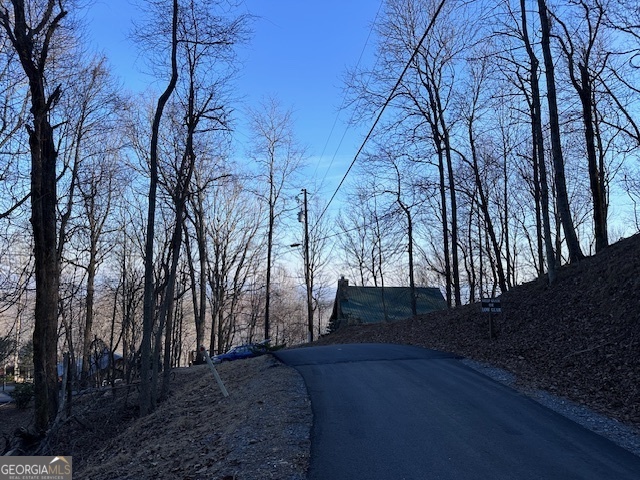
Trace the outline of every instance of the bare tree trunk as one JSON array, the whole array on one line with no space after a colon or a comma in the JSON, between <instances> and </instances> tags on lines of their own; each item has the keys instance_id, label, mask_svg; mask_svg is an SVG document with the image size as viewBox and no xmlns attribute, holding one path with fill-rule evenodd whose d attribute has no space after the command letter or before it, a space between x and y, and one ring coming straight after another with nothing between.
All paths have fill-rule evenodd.
<instances>
[{"instance_id":1,"label":"bare tree trunk","mask_svg":"<svg viewBox=\"0 0 640 480\"><path fill-rule=\"evenodd\" d=\"M547 85L547 96L549 108L549 117L556 192L557 207L566 239L570 262L575 262L584 258L577 236L571 214L567 191L564 164L561 144L554 70L554 64L550 46L550 29L546 0L538 0L539 15L541 24L541 43L543 52Z\"/></svg>"},{"instance_id":2,"label":"bare tree trunk","mask_svg":"<svg viewBox=\"0 0 640 480\"><path fill-rule=\"evenodd\" d=\"M229 344L229 340L225 332L224 327L224 312L221 310L217 312L217 353L224 353L227 349L227 345Z\"/></svg>"},{"instance_id":3,"label":"bare tree trunk","mask_svg":"<svg viewBox=\"0 0 640 480\"><path fill-rule=\"evenodd\" d=\"M36 289L35 322L33 338L34 352L34 370L36 394L36 428L43 431L54 418L58 409L57 364L57 324L59 273L59 266L56 248L56 166L57 154L53 140L53 131L47 119L47 103L43 97L36 99L32 91L32 103L34 107L34 129L28 133L32 157L31 191L32 207L32 216L31 221L33 228Z\"/></svg>"},{"instance_id":4,"label":"bare tree trunk","mask_svg":"<svg viewBox=\"0 0 640 480\"><path fill-rule=\"evenodd\" d=\"M264 330L264 339L266 340L270 338L270 307L271 285L272 256L273 244L273 233L275 220L273 203L271 199L273 194L270 192L268 229L267 236L267 258L266 273L265 296ZM270 190L273 191L273 179L270 186Z\"/></svg>"},{"instance_id":5,"label":"bare tree trunk","mask_svg":"<svg viewBox=\"0 0 640 480\"><path fill-rule=\"evenodd\" d=\"M109 350L109 359L108 382L112 387L112 392L115 393L115 379L116 375L115 352L117 347L115 339L116 320L117 314L119 290L122 285L117 285L114 295L110 327ZM122 332L121 330L117 343L123 338Z\"/></svg>"},{"instance_id":6,"label":"bare tree trunk","mask_svg":"<svg viewBox=\"0 0 640 480\"><path fill-rule=\"evenodd\" d=\"M414 242L413 235L413 219L410 210L406 207L405 212L407 217L408 239L409 274L409 279L411 295L411 302L412 314L414 317L418 315L417 308L417 296L414 271L414 257L413 246Z\"/></svg>"},{"instance_id":7,"label":"bare tree trunk","mask_svg":"<svg viewBox=\"0 0 640 480\"><path fill-rule=\"evenodd\" d=\"M471 201L467 225L468 258L466 262L466 266L469 286L469 303L475 302L476 298L477 275L474 262L473 247L473 219L475 211L475 193Z\"/></svg>"},{"instance_id":8,"label":"bare tree trunk","mask_svg":"<svg viewBox=\"0 0 640 480\"><path fill-rule=\"evenodd\" d=\"M438 156L438 164L440 188L440 195L442 216L446 290L447 301L448 307L461 304L459 277L458 252L457 207L450 142L443 111L436 86L429 84L432 80L428 80L425 86L428 92L433 119L429 121ZM451 204L451 242L449 242L449 224L446 192L449 187L449 200Z\"/></svg>"},{"instance_id":9,"label":"bare tree trunk","mask_svg":"<svg viewBox=\"0 0 640 480\"><path fill-rule=\"evenodd\" d=\"M144 302L143 323L143 335L141 347L141 375L140 402L140 415L145 416L153 410L151 390L152 383L149 377L151 370L151 341L154 319L155 308L154 289L154 272L153 251L155 231L155 216L158 176L158 146L160 122L166 105L176 86L178 78L177 57L178 0L173 0L172 17L171 66L171 76L168 86L159 98L152 126L152 133L150 149L150 180L148 202L147 227L145 249Z\"/></svg>"},{"instance_id":10,"label":"bare tree trunk","mask_svg":"<svg viewBox=\"0 0 640 480\"><path fill-rule=\"evenodd\" d=\"M67 13L57 1L49 0L43 8L42 18L34 19L34 25L29 25L26 11L29 7L24 0L11 1L13 12L5 2L0 8L0 24L16 52L28 80L31 102L32 126L27 125L31 158L31 222L33 229L36 289L35 324L33 336L35 391L35 429L43 433L56 416L58 408L57 361L57 320L59 288L59 262L57 253L56 210L57 201L56 170L58 153L55 146L52 127L49 121L49 114L59 98L61 92L58 86L48 98L46 92L46 71L49 51L53 37Z\"/></svg>"},{"instance_id":11,"label":"bare tree trunk","mask_svg":"<svg viewBox=\"0 0 640 480\"><path fill-rule=\"evenodd\" d=\"M554 284L556 277L556 255L554 251L551 233L549 206L549 197L546 165L544 153L544 142L541 113L541 102L538 72L539 62L530 43L528 32L525 0L520 0L520 4L522 20L523 38L530 62L529 73L532 92L531 114L534 164L534 178L539 178L540 206L547 264L548 280L549 284ZM539 270L544 271L542 263Z\"/></svg>"},{"instance_id":12,"label":"bare tree trunk","mask_svg":"<svg viewBox=\"0 0 640 480\"><path fill-rule=\"evenodd\" d=\"M90 250L90 255L89 262L87 266L87 278L85 307L85 327L84 331L82 356L83 360L81 381L85 383L88 378L90 361L90 346L92 338L93 318L94 314L93 310L94 306L95 286L96 264L96 257L97 255L96 248L92 243Z\"/></svg>"},{"instance_id":13,"label":"bare tree trunk","mask_svg":"<svg viewBox=\"0 0 640 480\"><path fill-rule=\"evenodd\" d=\"M165 333L164 342L163 375L160 397L161 400L165 399L169 392L171 372L171 354L173 323L173 316L175 301L175 289L177 270L181 247L183 221L184 213L184 201L182 200L179 205L176 205L176 223L171 243L171 263L164 301L159 313L159 336L164 326Z\"/></svg>"},{"instance_id":14,"label":"bare tree trunk","mask_svg":"<svg viewBox=\"0 0 640 480\"><path fill-rule=\"evenodd\" d=\"M543 224L541 200L540 169L539 165L538 152L536 140L536 127L534 126L533 111L531 107L531 114L532 148L531 152L533 172L533 192L535 208L536 228L536 241L537 263L537 274L541 279L545 272L545 260L544 252L545 240L543 230Z\"/></svg>"},{"instance_id":15,"label":"bare tree trunk","mask_svg":"<svg viewBox=\"0 0 640 480\"><path fill-rule=\"evenodd\" d=\"M377 270L380 274L381 299L383 310L384 320L387 321L389 320L387 304L385 294L385 276L383 270L383 236L381 228L380 219L378 212L377 198L373 197L374 205L372 214L373 216L373 225L375 229L373 234L375 237L372 246L372 269L371 269L374 279L374 285L378 287L377 280ZM378 268L374 267L377 260ZM364 280L362 284L364 287Z\"/></svg>"},{"instance_id":16,"label":"bare tree trunk","mask_svg":"<svg viewBox=\"0 0 640 480\"><path fill-rule=\"evenodd\" d=\"M478 205L483 214L484 219L485 229L490 240L494 255L495 261L492 265L497 273L498 284L501 292L503 293L507 291L507 283L502 261L502 255L489 210L488 200L484 188L480 174L475 139L473 132L473 127L474 119L472 110L467 126L472 158L470 163L474 173L476 187L479 197ZM473 109L477 105L474 103Z\"/></svg>"},{"instance_id":17,"label":"bare tree trunk","mask_svg":"<svg viewBox=\"0 0 640 480\"><path fill-rule=\"evenodd\" d=\"M568 63L568 72L573 86L580 100L582 109L582 119L587 156L588 170L593 208L594 234L596 246L596 253L608 246L606 191L602 182L604 165L599 164L596 142L596 129L595 100L593 88L594 80L590 73L589 65L593 48L596 44L596 40L604 17L604 8L601 4L594 8L596 17L593 22L590 17L591 9L586 4L582 3L588 30L587 44L580 49L580 54L577 53L571 33L564 22L554 16L554 18L564 31L564 37L558 37Z\"/></svg>"},{"instance_id":18,"label":"bare tree trunk","mask_svg":"<svg viewBox=\"0 0 640 480\"><path fill-rule=\"evenodd\" d=\"M505 151L503 149L503 179L504 177L503 194L504 219L503 228L504 248L506 259L506 284L507 288L511 288L515 283L515 274L511 251L510 225L509 222L510 218L509 199L509 186L508 163L508 159Z\"/></svg>"},{"instance_id":19,"label":"bare tree trunk","mask_svg":"<svg viewBox=\"0 0 640 480\"><path fill-rule=\"evenodd\" d=\"M587 67L581 63L578 66L581 76L581 87L578 92L581 99L586 149L587 149L588 169L593 205L594 231L596 246L596 254L608 246L607 215L606 202L601 180L603 173L599 168L595 142L594 119L594 115L592 101L593 96L592 91L592 82Z\"/></svg>"},{"instance_id":20,"label":"bare tree trunk","mask_svg":"<svg viewBox=\"0 0 640 480\"><path fill-rule=\"evenodd\" d=\"M445 142L445 148L447 163L447 171L451 213L451 241L452 263L451 265L452 273L453 290L456 307L462 305L461 296L461 289L459 271L459 262L458 251L459 247L458 236L457 205L455 181L453 167L453 162L451 154L451 148L448 130L445 130L444 136ZM443 127L444 129L444 118L442 118ZM441 112L442 117L445 112Z\"/></svg>"},{"instance_id":21,"label":"bare tree trunk","mask_svg":"<svg viewBox=\"0 0 640 480\"><path fill-rule=\"evenodd\" d=\"M185 232L185 243L189 273L190 287L191 292L194 318L194 323L196 331L196 354L200 359L200 346L203 346L204 334L203 330L204 324L204 317L200 316L201 308L200 310L198 291L198 285L196 281L196 275L193 255L188 236Z\"/></svg>"},{"instance_id":22,"label":"bare tree trunk","mask_svg":"<svg viewBox=\"0 0 640 480\"><path fill-rule=\"evenodd\" d=\"M597 144L598 158L598 179L602 196L602 214L604 225L603 229L607 236L607 245L609 240L608 235L608 226L609 192L607 186L607 176L605 172L605 159L606 157L600 125L602 120L597 117L601 117L594 108L594 133Z\"/></svg>"},{"instance_id":23,"label":"bare tree trunk","mask_svg":"<svg viewBox=\"0 0 640 480\"><path fill-rule=\"evenodd\" d=\"M443 242L445 269L445 288L447 304L451 308L453 305L452 285L451 270L451 264L449 246L449 235L446 190L444 163L444 155L441 148L438 148L438 162L441 210L443 234Z\"/></svg>"},{"instance_id":24,"label":"bare tree trunk","mask_svg":"<svg viewBox=\"0 0 640 480\"><path fill-rule=\"evenodd\" d=\"M221 282L220 277L221 247L215 238L213 248L214 264L212 269L210 263L208 266L208 279L211 291L212 300L211 301L211 328L209 348L210 354L221 353L218 348L218 341L217 339L219 335L218 315L222 308L222 301L220 297Z\"/></svg>"},{"instance_id":25,"label":"bare tree trunk","mask_svg":"<svg viewBox=\"0 0 640 480\"><path fill-rule=\"evenodd\" d=\"M199 275L199 311L196 317L196 328L197 348L204 344L204 329L206 313L206 299L207 275L206 271L207 267L207 253L206 234L204 221L204 217L202 193L202 189L198 187L197 200L197 208L195 215L197 219L196 232L196 236L198 248L200 268Z\"/></svg>"}]
</instances>

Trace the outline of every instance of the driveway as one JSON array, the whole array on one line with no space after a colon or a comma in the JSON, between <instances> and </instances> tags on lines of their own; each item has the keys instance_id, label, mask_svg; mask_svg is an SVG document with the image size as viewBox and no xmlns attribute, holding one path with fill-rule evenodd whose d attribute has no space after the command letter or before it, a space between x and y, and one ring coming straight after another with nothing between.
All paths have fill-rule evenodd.
<instances>
[{"instance_id":1,"label":"driveway","mask_svg":"<svg viewBox=\"0 0 640 480\"><path fill-rule=\"evenodd\" d=\"M443 479L459 480L596 479L637 480L640 476L640 458L518 393L465 366L453 355L411 346L370 344L311 347L281 351L276 354L281 361L296 368L303 376L311 399L314 416L309 480L358 480Z\"/></svg>"}]
</instances>

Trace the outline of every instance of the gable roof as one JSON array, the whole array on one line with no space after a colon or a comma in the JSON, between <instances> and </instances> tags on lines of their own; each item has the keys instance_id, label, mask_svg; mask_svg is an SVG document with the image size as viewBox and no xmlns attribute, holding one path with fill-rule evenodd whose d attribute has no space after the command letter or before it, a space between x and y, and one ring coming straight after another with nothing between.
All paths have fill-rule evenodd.
<instances>
[{"instance_id":1,"label":"gable roof","mask_svg":"<svg viewBox=\"0 0 640 480\"><path fill-rule=\"evenodd\" d=\"M338 326L345 324L376 323L403 320L412 317L411 300L411 287L365 287L349 286L347 279L341 279L338 283L338 287L331 320ZM447 304L438 288L424 287L415 287L416 295L417 313L422 314L447 308Z\"/></svg>"}]
</instances>

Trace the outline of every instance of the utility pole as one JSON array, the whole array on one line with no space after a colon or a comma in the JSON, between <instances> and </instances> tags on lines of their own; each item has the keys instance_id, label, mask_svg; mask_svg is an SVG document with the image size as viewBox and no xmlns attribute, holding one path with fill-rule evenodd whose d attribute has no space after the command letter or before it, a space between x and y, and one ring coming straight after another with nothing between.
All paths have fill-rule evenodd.
<instances>
[{"instance_id":1,"label":"utility pole","mask_svg":"<svg viewBox=\"0 0 640 480\"><path fill-rule=\"evenodd\" d=\"M303 198L303 204L304 226L305 233L304 244L304 257L305 281L307 297L308 323L308 341L309 343L313 341L313 315L312 292L310 269L309 242L308 215L307 190L302 188ZM300 216L299 219L301 221Z\"/></svg>"}]
</instances>

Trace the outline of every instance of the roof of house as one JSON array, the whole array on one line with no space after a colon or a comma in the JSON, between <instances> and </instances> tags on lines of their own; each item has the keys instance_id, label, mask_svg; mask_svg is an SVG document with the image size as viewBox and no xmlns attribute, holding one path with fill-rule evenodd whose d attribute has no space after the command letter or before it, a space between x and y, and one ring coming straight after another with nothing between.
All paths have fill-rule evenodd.
<instances>
[{"instance_id":1,"label":"roof of house","mask_svg":"<svg viewBox=\"0 0 640 480\"><path fill-rule=\"evenodd\" d=\"M344 319L349 323L377 323L387 321L394 321L406 319L412 317L411 300L411 289L407 287L365 287L349 286L347 281L340 280L332 317L339 321ZM438 288L416 287L417 314L422 314L447 308L447 304Z\"/></svg>"}]
</instances>

